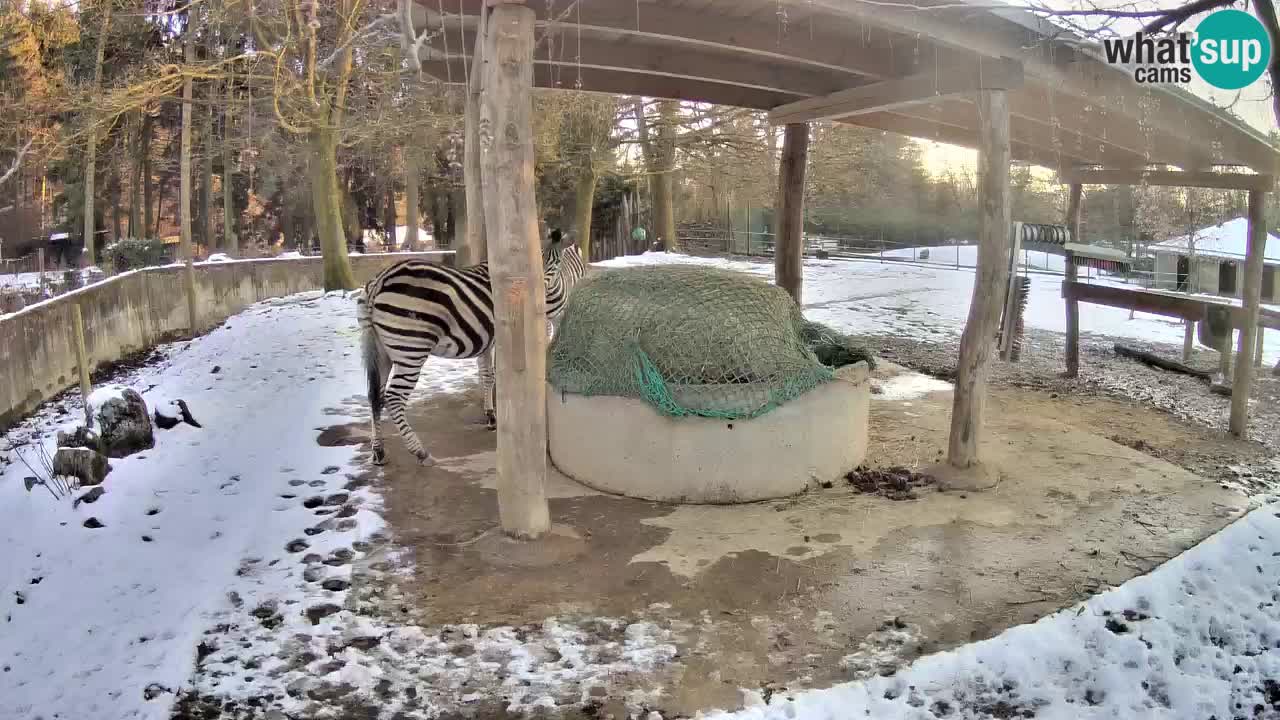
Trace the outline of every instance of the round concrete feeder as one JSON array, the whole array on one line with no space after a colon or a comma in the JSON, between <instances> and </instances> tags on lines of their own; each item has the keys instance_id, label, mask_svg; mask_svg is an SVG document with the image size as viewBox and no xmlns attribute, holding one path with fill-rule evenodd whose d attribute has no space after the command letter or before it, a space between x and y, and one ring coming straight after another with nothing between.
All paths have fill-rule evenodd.
<instances>
[{"instance_id":1,"label":"round concrete feeder","mask_svg":"<svg viewBox=\"0 0 1280 720\"><path fill-rule=\"evenodd\" d=\"M813 485L837 480L863 462L867 447L870 392L867 364L860 362L837 370L835 378L755 419L731 421L699 417L673 417L662 415L641 399L615 396L586 396L564 392L549 384L547 399L548 440L551 459L562 472L585 485L601 491L647 500L700 504L740 503L791 496Z\"/></svg>"}]
</instances>

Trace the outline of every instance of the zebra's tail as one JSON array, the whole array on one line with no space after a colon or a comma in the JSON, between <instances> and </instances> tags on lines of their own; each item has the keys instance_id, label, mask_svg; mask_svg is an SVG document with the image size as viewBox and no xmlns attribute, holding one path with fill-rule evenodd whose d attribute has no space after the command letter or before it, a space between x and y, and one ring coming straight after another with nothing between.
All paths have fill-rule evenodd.
<instances>
[{"instance_id":1,"label":"zebra's tail","mask_svg":"<svg viewBox=\"0 0 1280 720\"><path fill-rule=\"evenodd\" d=\"M390 359L378 339L372 321L367 292L357 296L357 315L361 336L363 361L368 387L368 396L374 420L380 417L383 406L383 392L389 372Z\"/></svg>"}]
</instances>

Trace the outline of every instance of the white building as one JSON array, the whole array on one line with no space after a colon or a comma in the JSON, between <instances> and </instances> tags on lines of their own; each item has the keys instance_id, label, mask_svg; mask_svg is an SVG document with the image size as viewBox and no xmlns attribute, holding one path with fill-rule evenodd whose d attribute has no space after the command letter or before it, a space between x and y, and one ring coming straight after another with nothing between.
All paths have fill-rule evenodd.
<instances>
[{"instance_id":1,"label":"white building","mask_svg":"<svg viewBox=\"0 0 1280 720\"><path fill-rule=\"evenodd\" d=\"M1248 223L1246 218L1237 218L1212 227L1203 228L1191 235L1176 238L1151 246L1150 250L1155 254L1155 281L1156 287L1227 296L1241 297L1244 283L1244 267L1248 242ZM1261 301L1271 303L1280 301L1280 290L1277 286L1277 273L1280 266L1280 237L1269 233L1266 243Z\"/></svg>"}]
</instances>

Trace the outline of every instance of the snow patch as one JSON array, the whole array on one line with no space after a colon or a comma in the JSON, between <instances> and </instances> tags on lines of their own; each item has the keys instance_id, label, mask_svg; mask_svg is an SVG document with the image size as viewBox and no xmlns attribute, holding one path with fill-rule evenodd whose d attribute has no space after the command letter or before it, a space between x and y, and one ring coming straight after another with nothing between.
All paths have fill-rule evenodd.
<instances>
[{"instance_id":1,"label":"snow patch","mask_svg":"<svg viewBox=\"0 0 1280 720\"><path fill-rule=\"evenodd\" d=\"M906 372L883 381L880 385L882 392L872 397L876 399L893 401L910 400L922 397L934 392L950 391L954 388L952 384L920 373Z\"/></svg>"}]
</instances>

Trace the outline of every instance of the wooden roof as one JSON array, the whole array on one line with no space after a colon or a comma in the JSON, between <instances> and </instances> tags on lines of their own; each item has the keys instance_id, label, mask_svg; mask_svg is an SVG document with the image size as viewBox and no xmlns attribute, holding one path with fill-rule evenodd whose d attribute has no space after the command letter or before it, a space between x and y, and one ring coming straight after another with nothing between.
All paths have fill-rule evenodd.
<instances>
[{"instance_id":1,"label":"wooden roof","mask_svg":"<svg viewBox=\"0 0 1280 720\"><path fill-rule=\"evenodd\" d=\"M1023 83L1010 91L1012 157L1053 169L1085 165L1131 168L1158 164L1196 171L1217 165L1245 167L1260 173L1280 173L1280 156L1261 133L1190 93L1178 89L1137 85L1127 72L1112 67L1079 45L1079 38L1018 8L965 7L956 0L942 0L943 8L917 9L937 0L665 0L529 0L538 17L535 86L690 100L764 110L865 85L876 96L876 83L913 76L954 73L957 68L990 67L991 61L1009 57L1021 63ZM838 118L844 122L975 148L979 120L970 94L951 94L922 103L885 102L887 109ZM415 28L436 32L424 57L424 71L445 82L464 82L484 0L414 0Z\"/></svg>"}]
</instances>

